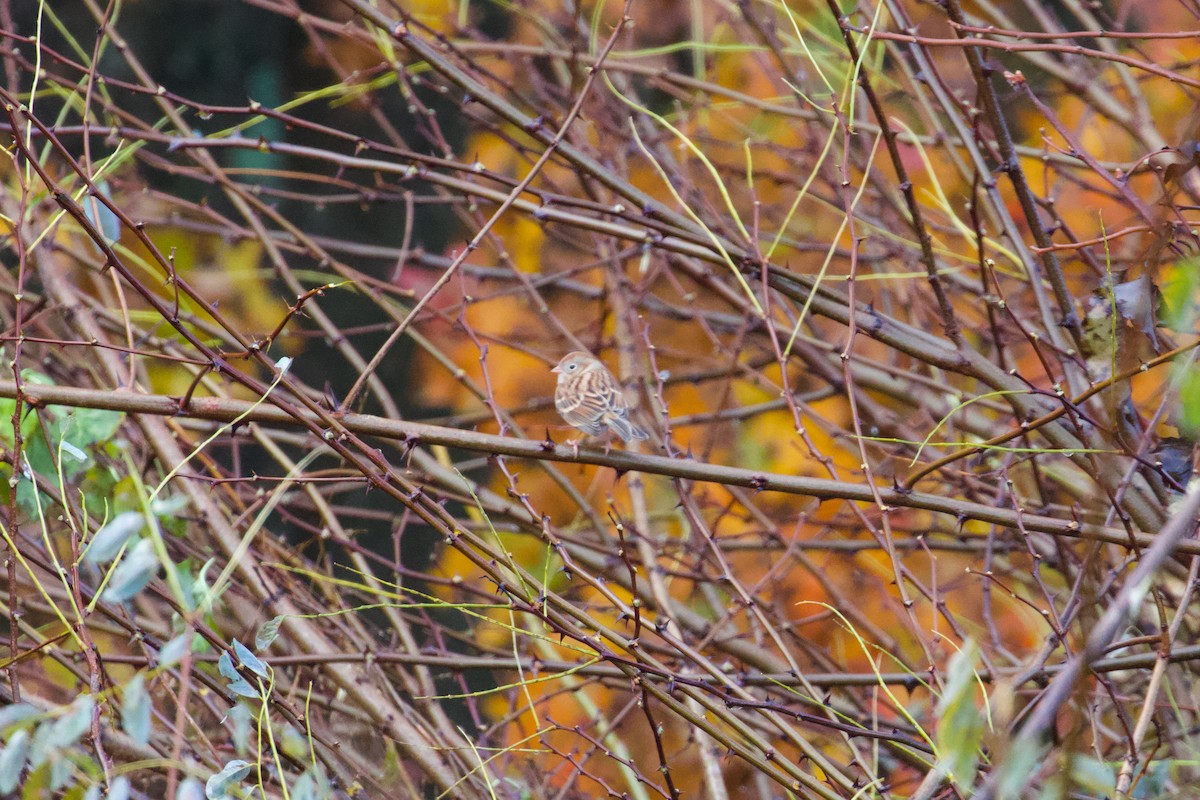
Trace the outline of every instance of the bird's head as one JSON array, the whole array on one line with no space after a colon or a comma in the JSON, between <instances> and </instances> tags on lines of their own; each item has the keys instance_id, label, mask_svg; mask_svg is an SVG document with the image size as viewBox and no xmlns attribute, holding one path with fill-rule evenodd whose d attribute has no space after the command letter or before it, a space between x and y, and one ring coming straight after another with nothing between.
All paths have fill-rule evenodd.
<instances>
[{"instance_id":1,"label":"bird's head","mask_svg":"<svg viewBox=\"0 0 1200 800\"><path fill-rule=\"evenodd\" d=\"M578 374L587 370L599 363L591 354L583 351L573 351L564 356L560 361L551 371L562 376Z\"/></svg>"}]
</instances>

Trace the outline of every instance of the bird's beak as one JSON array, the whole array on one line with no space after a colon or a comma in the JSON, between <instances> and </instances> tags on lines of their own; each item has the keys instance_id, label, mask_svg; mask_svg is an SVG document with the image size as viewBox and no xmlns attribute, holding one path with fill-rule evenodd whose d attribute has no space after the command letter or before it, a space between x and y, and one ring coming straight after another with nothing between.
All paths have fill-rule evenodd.
<instances>
[{"instance_id":1,"label":"bird's beak","mask_svg":"<svg viewBox=\"0 0 1200 800\"><path fill-rule=\"evenodd\" d=\"M561 370L562 371L560 366L555 366L557 367L552 368L551 372L554 373L561 373Z\"/></svg>"}]
</instances>

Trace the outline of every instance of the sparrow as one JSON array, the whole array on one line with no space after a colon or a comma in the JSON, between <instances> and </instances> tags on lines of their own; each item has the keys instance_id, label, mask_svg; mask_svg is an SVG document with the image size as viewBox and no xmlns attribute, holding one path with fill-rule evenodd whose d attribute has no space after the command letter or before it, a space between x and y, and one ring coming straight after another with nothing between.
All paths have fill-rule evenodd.
<instances>
[{"instance_id":1,"label":"sparrow","mask_svg":"<svg viewBox=\"0 0 1200 800\"><path fill-rule=\"evenodd\" d=\"M617 380L601 361L585 351L574 351L567 354L551 371L558 374L555 405L562 418L573 427L593 436L601 435L607 430L613 430L624 442L649 439L649 434L629 420L629 409L622 390Z\"/></svg>"}]
</instances>

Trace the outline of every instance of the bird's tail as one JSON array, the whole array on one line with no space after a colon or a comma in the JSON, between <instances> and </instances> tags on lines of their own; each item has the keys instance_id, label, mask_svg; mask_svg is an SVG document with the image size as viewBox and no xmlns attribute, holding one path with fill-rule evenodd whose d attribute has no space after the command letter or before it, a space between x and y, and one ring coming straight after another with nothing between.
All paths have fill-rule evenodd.
<instances>
[{"instance_id":1,"label":"bird's tail","mask_svg":"<svg viewBox=\"0 0 1200 800\"><path fill-rule=\"evenodd\" d=\"M623 441L628 442L635 440L646 440L650 437L646 431L629 421L627 418L614 415L609 418L610 426L620 437Z\"/></svg>"}]
</instances>

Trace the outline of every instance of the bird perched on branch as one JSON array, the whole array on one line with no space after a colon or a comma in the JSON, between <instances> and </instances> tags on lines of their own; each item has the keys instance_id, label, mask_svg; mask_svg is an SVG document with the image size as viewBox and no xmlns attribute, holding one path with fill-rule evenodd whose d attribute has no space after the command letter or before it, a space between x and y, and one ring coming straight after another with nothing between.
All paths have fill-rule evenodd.
<instances>
[{"instance_id":1,"label":"bird perched on branch","mask_svg":"<svg viewBox=\"0 0 1200 800\"><path fill-rule=\"evenodd\" d=\"M589 353L582 351L574 351L567 354L552 370L558 377L555 395L555 405L562 418L573 427L589 435L598 436L610 429L626 442L649 439L649 434L629 420L629 409L620 384L603 363Z\"/></svg>"}]
</instances>

